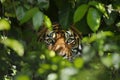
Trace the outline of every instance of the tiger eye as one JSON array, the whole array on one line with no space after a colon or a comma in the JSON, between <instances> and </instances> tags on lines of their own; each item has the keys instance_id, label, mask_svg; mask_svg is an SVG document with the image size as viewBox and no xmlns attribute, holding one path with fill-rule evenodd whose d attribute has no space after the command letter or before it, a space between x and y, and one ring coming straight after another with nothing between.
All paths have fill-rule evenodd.
<instances>
[{"instance_id":1,"label":"tiger eye","mask_svg":"<svg viewBox=\"0 0 120 80\"><path fill-rule=\"evenodd\" d=\"M69 38L67 42L70 43L74 40L70 38Z\"/></svg>"},{"instance_id":2,"label":"tiger eye","mask_svg":"<svg viewBox=\"0 0 120 80\"><path fill-rule=\"evenodd\" d=\"M70 44L74 42L75 42L74 38L69 38L67 41L68 44Z\"/></svg>"},{"instance_id":3,"label":"tiger eye","mask_svg":"<svg viewBox=\"0 0 120 80\"><path fill-rule=\"evenodd\" d=\"M47 39L48 44L49 43L52 43L53 42L52 39Z\"/></svg>"}]
</instances>

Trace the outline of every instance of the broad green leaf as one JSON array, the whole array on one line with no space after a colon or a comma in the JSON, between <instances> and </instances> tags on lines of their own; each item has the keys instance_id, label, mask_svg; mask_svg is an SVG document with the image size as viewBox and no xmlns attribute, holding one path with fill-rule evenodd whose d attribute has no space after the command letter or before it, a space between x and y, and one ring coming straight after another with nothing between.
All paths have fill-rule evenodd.
<instances>
[{"instance_id":1,"label":"broad green leaf","mask_svg":"<svg viewBox=\"0 0 120 80\"><path fill-rule=\"evenodd\" d=\"M103 13L106 18L109 18L107 12L106 12L104 4L94 1L89 2L88 4L93 6L97 8L101 13Z\"/></svg>"},{"instance_id":2,"label":"broad green leaf","mask_svg":"<svg viewBox=\"0 0 120 80\"><path fill-rule=\"evenodd\" d=\"M39 9L35 7L36 8L33 8L27 11L24 16L20 21L20 24L22 24L26 22L32 18L39 10Z\"/></svg>"},{"instance_id":3,"label":"broad green leaf","mask_svg":"<svg viewBox=\"0 0 120 80\"><path fill-rule=\"evenodd\" d=\"M91 30L88 26L86 19L82 19L82 20L76 23L75 25L76 29L77 29L83 34L88 34L92 31ZM86 16L85 15L85 17L86 17ZM82 26L81 27L81 25L82 25Z\"/></svg>"},{"instance_id":4,"label":"broad green leaf","mask_svg":"<svg viewBox=\"0 0 120 80\"><path fill-rule=\"evenodd\" d=\"M90 28L93 32L96 32L100 26L101 17L98 11L94 8L89 8L87 16L87 22Z\"/></svg>"},{"instance_id":5,"label":"broad green leaf","mask_svg":"<svg viewBox=\"0 0 120 80\"><path fill-rule=\"evenodd\" d=\"M35 30L38 30L41 25L42 25L44 17L43 13L39 11L39 12L36 13L33 17L33 25Z\"/></svg>"},{"instance_id":6,"label":"broad green leaf","mask_svg":"<svg viewBox=\"0 0 120 80\"><path fill-rule=\"evenodd\" d=\"M45 15L44 18L44 23L47 28L51 30L52 30L52 23L49 17Z\"/></svg>"},{"instance_id":7,"label":"broad green leaf","mask_svg":"<svg viewBox=\"0 0 120 80\"><path fill-rule=\"evenodd\" d=\"M88 5L86 4L82 4L84 5L79 6L75 12L74 15L74 23L75 23L81 20L84 16L88 8Z\"/></svg>"},{"instance_id":8,"label":"broad green leaf","mask_svg":"<svg viewBox=\"0 0 120 80\"><path fill-rule=\"evenodd\" d=\"M6 19L0 19L0 30L9 30L10 28L10 22Z\"/></svg>"},{"instance_id":9,"label":"broad green leaf","mask_svg":"<svg viewBox=\"0 0 120 80\"><path fill-rule=\"evenodd\" d=\"M18 41L14 39L11 39L7 38L5 39L1 39L0 42L1 43L8 47L9 47L15 51L19 56L23 56L24 52L24 48L22 44Z\"/></svg>"},{"instance_id":10,"label":"broad green leaf","mask_svg":"<svg viewBox=\"0 0 120 80\"><path fill-rule=\"evenodd\" d=\"M16 12L16 16L18 20L20 20L24 17L25 13L23 8L24 7L21 6L17 7Z\"/></svg>"}]
</instances>

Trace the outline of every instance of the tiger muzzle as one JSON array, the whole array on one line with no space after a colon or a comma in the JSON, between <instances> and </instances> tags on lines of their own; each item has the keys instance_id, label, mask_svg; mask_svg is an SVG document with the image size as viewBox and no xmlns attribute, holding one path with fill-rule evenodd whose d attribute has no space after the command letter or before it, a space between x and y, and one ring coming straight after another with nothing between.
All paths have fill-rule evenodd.
<instances>
[{"instance_id":1,"label":"tiger muzzle","mask_svg":"<svg viewBox=\"0 0 120 80\"><path fill-rule=\"evenodd\" d=\"M63 56L67 57L65 58L70 58L72 56L71 53L70 49L71 51L71 46L67 44L66 44L64 39L66 38L62 37L59 37L61 38L56 39L56 41L52 47L49 47L49 49L55 51L58 55Z\"/></svg>"}]
</instances>

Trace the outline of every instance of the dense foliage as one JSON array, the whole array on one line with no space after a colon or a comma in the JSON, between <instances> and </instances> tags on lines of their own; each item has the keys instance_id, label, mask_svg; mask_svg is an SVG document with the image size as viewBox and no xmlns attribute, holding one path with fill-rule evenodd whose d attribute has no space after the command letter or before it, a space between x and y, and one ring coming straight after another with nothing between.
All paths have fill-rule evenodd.
<instances>
[{"instance_id":1,"label":"dense foliage","mask_svg":"<svg viewBox=\"0 0 120 80\"><path fill-rule=\"evenodd\" d=\"M3 80L119 80L120 78L120 22L120 0L0 0L0 79ZM57 22L61 24L63 29L68 29L72 25L83 35L82 42L83 47L82 52L82 57L76 59L72 62L70 62L57 55L52 51L48 50L43 43L37 41L37 33L39 29L44 24L47 28L52 29L51 25L53 22Z\"/></svg>"}]
</instances>

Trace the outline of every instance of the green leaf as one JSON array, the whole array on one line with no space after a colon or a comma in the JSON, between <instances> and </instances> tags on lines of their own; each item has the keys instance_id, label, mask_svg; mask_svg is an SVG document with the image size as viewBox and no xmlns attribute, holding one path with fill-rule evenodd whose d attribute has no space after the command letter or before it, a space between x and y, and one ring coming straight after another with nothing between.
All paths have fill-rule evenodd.
<instances>
[{"instance_id":1,"label":"green leaf","mask_svg":"<svg viewBox=\"0 0 120 80\"><path fill-rule=\"evenodd\" d=\"M61 74L60 79L63 80L72 80L71 77L72 76L76 75L78 72L78 70L72 67L69 67L65 68L60 71L60 76ZM63 78L63 76L64 76L64 77Z\"/></svg>"},{"instance_id":2,"label":"green leaf","mask_svg":"<svg viewBox=\"0 0 120 80\"><path fill-rule=\"evenodd\" d=\"M120 62L120 55L118 54L114 54L112 55L113 59L112 61L115 68L118 69L119 69L120 65L119 66Z\"/></svg>"},{"instance_id":3,"label":"green leaf","mask_svg":"<svg viewBox=\"0 0 120 80\"><path fill-rule=\"evenodd\" d=\"M35 30L38 30L41 25L42 25L44 17L44 14L43 13L39 11L39 12L36 13L33 17L33 25Z\"/></svg>"},{"instance_id":4,"label":"green leaf","mask_svg":"<svg viewBox=\"0 0 120 80\"><path fill-rule=\"evenodd\" d=\"M74 66L77 68L82 68L84 63L83 59L81 58L76 58L74 61Z\"/></svg>"},{"instance_id":5,"label":"green leaf","mask_svg":"<svg viewBox=\"0 0 120 80\"><path fill-rule=\"evenodd\" d=\"M52 23L49 17L45 15L44 18L44 23L47 28L51 30L52 30Z\"/></svg>"},{"instance_id":6,"label":"green leaf","mask_svg":"<svg viewBox=\"0 0 120 80\"><path fill-rule=\"evenodd\" d=\"M3 4L6 0L1 0L0 2Z\"/></svg>"},{"instance_id":7,"label":"green leaf","mask_svg":"<svg viewBox=\"0 0 120 80\"><path fill-rule=\"evenodd\" d=\"M39 8L42 9L46 9L46 11L49 7L49 0L37 0L38 2Z\"/></svg>"},{"instance_id":8,"label":"green leaf","mask_svg":"<svg viewBox=\"0 0 120 80\"><path fill-rule=\"evenodd\" d=\"M97 8L101 13L103 13L106 18L109 18L105 8L104 4L94 1L89 2L88 4L93 6Z\"/></svg>"},{"instance_id":9,"label":"green leaf","mask_svg":"<svg viewBox=\"0 0 120 80\"><path fill-rule=\"evenodd\" d=\"M84 16L88 8L88 5L86 4L82 4L84 5L79 6L75 12L74 15L74 23L75 23L81 20Z\"/></svg>"},{"instance_id":10,"label":"green leaf","mask_svg":"<svg viewBox=\"0 0 120 80\"><path fill-rule=\"evenodd\" d=\"M56 73L50 73L47 78L47 80L57 80L58 76Z\"/></svg>"},{"instance_id":11,"label":"green leaf","mask_svg":"<svg viewBox=\"0 0 120 80\"><path fill-rule=\"evenodd\" d=\"M117 18L118 13L116 12L112 12L109 14L109 18L104 18L105 23L109 26L112 26L115 22Z\"/></svg>"},{"instance_id":12,"label":"green leaf","mask_svg":"<svg viewBox=\"0 0 120 80\"><path fill-rule=\"evenodd\" d=\"M30 80L29 76L21 74L22 75L18 75L15 79L16 80Z\"/></svg>"},{"instance_id":13,"label":"green leaf","mask_svg":"<svg viewBox=\"0 0 120 80\"><path fill-rule=\"evenodd\" d=\"M93 32L96 32L100 26L101 17L98 11L94 8L89 8L87 16L87 22L90 28Z\"/></svg>"},{"instance_id":14,"label":"green leaf","mask_svg":"<svg viewBox=\"0 0 120 80\"><path fill-rule=\"evenodd\" d=\"M0 30L9 30L10 28L10 23L7 19L3 18L5 19L0 19Z\"/></svg>"},{"instance_id":15,"label":"green leaf","mask_svg":"<svg viewBox=\"0 0 120 80\"><path fill-rule=\"evenodd\" d=\"M119 29L120 27L120 23L119 21L116 25Z\"/></svg>"},{"instance_id":16,"label":"green leaf","mask_svg":"<svg viewBox=\"0 0 120 80\"><path fill-rule=\"evenodd\" d=\"M20 6L16 9L16 16L18 20L20 20L24 17L25 13L23 8L24 7Z\"/></svg>"},{"instance_id":17,"label":"green leaf","mask_svg":"<svg viewBox=\"0 0 120 80\"><path fill-rule=\"evenodd\" d=\"M39 9L35 7L36 8L33 8L27 11L24 16L20 21L20 24L22 24L26 22L32 18L39 10Z\"/></svg>"},{"instance_id":18,"label":"green leaf","mask_svg":"<svg viewBox=\"0 0 120 80\"><path fill-rule=\"evenodd\" d=\"M24 48L22 44L18 41L14 39L11 39L7 38L5 39L1 39L0 42L1 43L8 47L9 47L15 51L19 56L23 56L24 52Z\"/></svg>"},{"instance_id":19,"label":"green leaf","mask_svg":"<svg viewBox=\"0 0 120 80\"><path fill-rule=\"evenodd\" d=\"M113 66L112 65L112 56L110 55L106 57L102 57L101 60L103 64L107 67Z\"/></svg>"}]
</instances>

